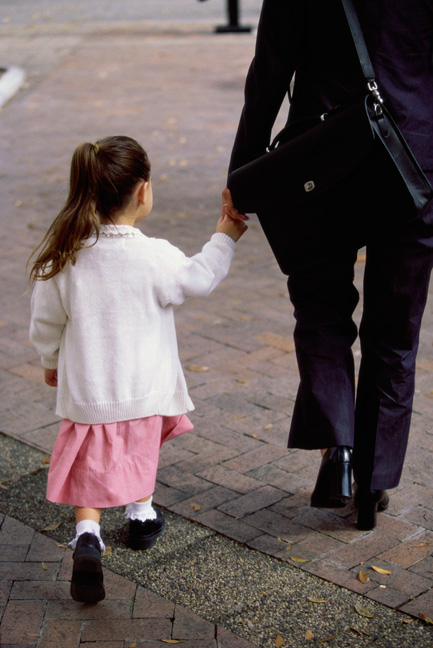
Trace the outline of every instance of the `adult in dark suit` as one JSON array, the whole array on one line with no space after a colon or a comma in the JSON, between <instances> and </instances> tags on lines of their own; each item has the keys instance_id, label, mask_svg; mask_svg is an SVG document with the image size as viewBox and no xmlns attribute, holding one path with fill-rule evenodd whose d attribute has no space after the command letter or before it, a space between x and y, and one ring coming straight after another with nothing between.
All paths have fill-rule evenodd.
<instances>
[{"instance_id":1,"label":"adult in dark suit","mask_svg":"<svg viewBox=\"0 0 433 648\"><path fill-rule=\"evenodd\" d=\"M296 320L295 340L300 376L300 383L289 436L289 448L322 449L323 457L311 502L312 506L339 506L351 496L351 462L356 483L355 503L358 507L358 528L367 529L376 526L376 512L388 506L387 489L397 486L401 476L409 432L414 389L415 365L421 323L433 261L433 208L427 208L420 218L389 234L385 241L368 243L365 269L363 314L359 332L362 356L356 391L352 345L359 333L352 318L359 296L353 284L356 250L345 251L318 265L289 276L288 286ZM230 170L237 168L263 154L269 144L273 125L293 77L294 84L288 121L324 113L337 106L348 105L365 94L365 84L340 0L264 0L257 36L256 52L246 80L244 105L231 157ZM433 0L354 0L378 82L386 102L429 180L433 181ZM223 192L224 211L235 218L240 218L227 187Z\"/></svg>"}]
</instances>

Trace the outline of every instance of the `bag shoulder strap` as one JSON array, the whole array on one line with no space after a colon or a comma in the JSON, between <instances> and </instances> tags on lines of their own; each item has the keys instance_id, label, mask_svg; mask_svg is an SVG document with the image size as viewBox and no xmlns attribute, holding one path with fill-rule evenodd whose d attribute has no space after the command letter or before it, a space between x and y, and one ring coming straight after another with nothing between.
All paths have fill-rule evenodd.
<instances>
[{"instance_id":1,"label":"bag shoulder strap","mask_svg":"<svg viewBox=\"0 0 433 648\"><path fill-rule=\"evenodd\" d=\"M375 73L370 58L365 42L362 30L354 4L352 0L342 0L342 2L346 17L359 59L363 74L368 84L372 84L375 83Z\"/></svg>"}]
</instances>

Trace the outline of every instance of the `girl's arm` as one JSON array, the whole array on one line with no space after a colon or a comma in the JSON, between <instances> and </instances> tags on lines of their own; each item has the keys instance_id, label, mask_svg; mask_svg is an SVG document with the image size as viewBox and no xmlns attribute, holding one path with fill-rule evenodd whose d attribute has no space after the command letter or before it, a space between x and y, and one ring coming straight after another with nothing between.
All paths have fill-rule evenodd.
<instances>
[{"instance_id":1,"label":"girl's arm","mask_svg":"<svg viewBox=\"0 0 433 648\"><path fill-rule=\"evenodd\" d=\"M160 304L164 307L169 304L176 305L182 304L187 296L205 297L209 295L228 274L234 254L236 242L247 229L247 225L241 220L234 220L227 216L221 216L218 221L216 231L200 252L191 257L187 257L183 252L166 241L160 241L161 248L160 252L164 254L163 266L165 270L160 273L160 283L158 287L158 295Z\"/></svg>"},{"instance_id":2,"label":"girl's arm","mask_svg":"<svg viewBox=\"0 0 433 648\"><path fill-rule=\"evenodd\" d=\"M31 310L30 339L40 356L43 367L47 370L53 371L57 368L58 354L63 333L67 318L60 296L58 287L55 280L51 279L46 281L36 281L31 300ZM47 383L53 386L54 374L50 378L51 382Z\"/></svg>"}]
</instances>

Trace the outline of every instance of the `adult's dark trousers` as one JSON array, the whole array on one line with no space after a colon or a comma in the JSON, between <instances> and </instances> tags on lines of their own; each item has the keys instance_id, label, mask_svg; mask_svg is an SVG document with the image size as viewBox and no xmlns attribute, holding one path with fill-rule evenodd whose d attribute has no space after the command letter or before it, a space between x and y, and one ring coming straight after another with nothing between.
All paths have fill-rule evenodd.
<instances>
[{"instance_id":1,"label":"adult's dark trousers","mask_svg":"<svg viewBox=\"0 0 433 648\"><path fill-rule=\"evenodd\" d=\"M429 208L417 219L367 246L363 286L363 309L359 330L361 357L357 386L355 390L355 370L352 346L359 332L352 316L360 298L354 284L354 266L357 256L357 250L346 251L308 270L289 276L288 286L296 321L294 336L300 376L300 380L289 437L288 446L307 449L324 448L342 445L353 447L354 478L358 485L376 489L392 488L398 485L403 467L409 433L415 383L415 367L421 323L426 303L433 260L433 207Z\"/></svg>"}]
</instances>

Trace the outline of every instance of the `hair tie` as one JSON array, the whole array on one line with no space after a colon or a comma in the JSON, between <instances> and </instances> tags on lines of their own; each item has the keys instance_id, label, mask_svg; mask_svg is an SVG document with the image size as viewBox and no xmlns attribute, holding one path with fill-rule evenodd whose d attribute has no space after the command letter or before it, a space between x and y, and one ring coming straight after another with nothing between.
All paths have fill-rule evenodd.
<instances>
[{"instance_id":1,"label":"hair tie","mask_svg":"<svg viewBox=\"0 0 433 648\"><path fill-rule=\"evenodd\" d=\"M94 148L95 155L97 155L99 151L99 146L96 142L93 146Z\"/></svg>"}]
</instances>

